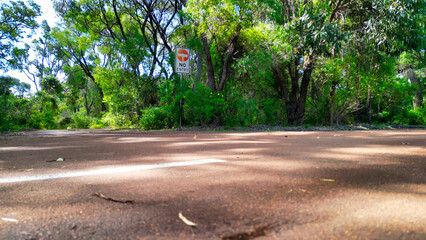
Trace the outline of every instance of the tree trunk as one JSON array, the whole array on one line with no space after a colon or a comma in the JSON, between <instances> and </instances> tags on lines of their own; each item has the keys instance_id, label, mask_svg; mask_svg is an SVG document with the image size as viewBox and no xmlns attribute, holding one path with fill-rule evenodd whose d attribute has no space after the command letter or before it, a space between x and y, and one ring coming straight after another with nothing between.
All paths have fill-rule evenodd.
<instances>
[{"instance_id":1,"label":"tree trunk","mask_svg":"<svg viewBox=\"0 0 426 240\"><path fill-rule=\"evenodd\" d=\"M304 116L306 108L306 103L308 91L308 87L310 82L313 69L314 61L314 56L305 57L304 62L302 79L299 87L299 67L300 59L296 57L293 62L293 65L290 64L286 65L291 81L291 92L288 91L289 88L284 78L282 73L284 70L278 66L272 64L271 66L273 74L279 86L281 95L284 100L286 105L287 119L289 125L299 125L303 124L304 120Z\"/></svg>"},{"instance_id":2,"label":"tree trunk","mask_svg":"<svg viewBox=\"0 0 426 240\"><path fill-rule=\"evenodd\" d=\"M203 62L203 52L202 50L198 50L196 54L197 58L197 69L194 84L193 90L197 89L196 88L196 85L200 82L202 74Z\"/></svg>"},{"instance_id":3,"label":"tree trunk","mask_svg":"<svg viewBox=\"0 0 426 240\"><path fill-rule=\"evenodd\" d=\"M406 72L406 76L410 81L412 86L413 86L418 89L417 90L414 96L412 104L413 104L413 109L416 110L419 108L421 108L423 105L423 100L422 85L420 80L413 69L407 69Z\"/></svg>"},{"instance_id":4,"label":"tree trunk","mask_svg":"<svg viewBox=\"0 0 426 240\"><path fill-rule=\"evenodd\" d=\"M330 126L333 126L334 124L334 119L335 111L334 113L335 107L335 92L336 88L333 82L332 88L330 94L330 99L331 97L330 104L330 123L329 121Z\"/></svg>"},{"instance_id":5,"label":"tree trunk","mask_svg":"<svg viewBox=\"0 0 426 240\"><path fill-rule=\"evenodd\" d=\"M367 102L366 101L367 113L367 121L370 125L372 122L372 98L371 87L372 86L368 85Z\"/></svg>"},{"instance_id":6,"label":"tree trunk","mask_svg":"<svg viewBox=\"0 0 426 240\"><path fill-rule=\"evenodd\" d=\"M224 88L224 86L228 77L229 67L230 69L230 63L234 54L235 49L236 47L237 41L239 37L241 28L242 27L238 26L237 29L236 33L235 33L233 38L226 52L226 55L223 63L218 89L218 91L222 91Z\"/></svg>"},{"instance_id":7,"label":"tree trunk","mask_svg":"<svg viewBox=\"0 0 426 240\"><path fill-rule=\"evenodd\" d=\"M201 36L201 40L203 44L204 53L206 57L206 67L208 78L208 85L210 89L212 92L216 92L216 86L214 72L213 64L210 51L210 46L208 43L206 35L203 33Z\"/></svg>"}]
</instances>

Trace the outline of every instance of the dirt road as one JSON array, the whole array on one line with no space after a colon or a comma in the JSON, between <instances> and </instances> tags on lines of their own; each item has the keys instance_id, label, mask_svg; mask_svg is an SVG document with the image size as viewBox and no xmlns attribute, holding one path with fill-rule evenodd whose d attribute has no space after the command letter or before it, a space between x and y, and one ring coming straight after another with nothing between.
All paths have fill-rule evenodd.
<instances>
[{"instance_id":1,"label":"dirt road","mask_svg":"<svg viewBox=\"0 0 426 240\"><path fill-rule=\"evenodd\" d=\"M267 239L426 239L426 130L313 132L141 132L93 130L76 131L38 131L0 137L0 239Z\"/></svg>"}]
</instances>

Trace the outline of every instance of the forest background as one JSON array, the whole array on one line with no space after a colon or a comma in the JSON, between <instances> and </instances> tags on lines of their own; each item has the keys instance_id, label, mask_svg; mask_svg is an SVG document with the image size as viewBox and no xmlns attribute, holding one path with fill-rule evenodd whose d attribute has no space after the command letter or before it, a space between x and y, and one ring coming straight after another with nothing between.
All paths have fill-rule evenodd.
<instances>
[{"instance_id":1,"label":"forest background","mask_svg":"<svg viewBox=\"0 0 426 240\"><path fill-rule=\"evenodd\" d=\"M31 1L0 1L0 83L0 131L29 129L116 128L162 129L182 126L224 126L229 127L262 125L277 126L300 125L348 125L360 123L381 124L426 125L426 110L424 103L426 69L425 46L425 0L419 0L141 0L52 0L59 21L52 27L45 20L40 24L35 20L41 13L40 6ZM188 47L191 52L191 72L182 76L174 72L176 47ZM22 79L10 77L7 72L22 71L33 87ZM23 41L38 28L44 33L29 43Z\"/></svg>"}]
</instances>

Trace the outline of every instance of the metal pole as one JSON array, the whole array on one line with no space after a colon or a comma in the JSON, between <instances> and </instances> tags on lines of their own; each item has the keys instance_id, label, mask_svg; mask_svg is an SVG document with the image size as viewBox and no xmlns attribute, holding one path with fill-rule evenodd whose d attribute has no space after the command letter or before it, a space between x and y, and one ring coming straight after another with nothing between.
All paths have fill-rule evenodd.
<instances>
[{"instance_id":1,"label":"metal pole","mask_svg":"<svg viewBox=\"0 0 426 240\"><path fill-rule=\"evenodd\" d=\"M182 117L183 111L182 100L183 96L181 95L183 94L182 87L183 75L184 74L180 73L180 106L179 121L180 127L182 127Z\"/></svg>"}]
</instances>

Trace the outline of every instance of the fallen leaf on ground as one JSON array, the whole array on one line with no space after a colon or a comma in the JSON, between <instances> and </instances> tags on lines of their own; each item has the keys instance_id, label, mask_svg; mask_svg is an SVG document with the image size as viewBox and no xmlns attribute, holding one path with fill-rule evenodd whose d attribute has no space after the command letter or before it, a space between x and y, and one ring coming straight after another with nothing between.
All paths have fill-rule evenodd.
<instances>
[{"instance_id":1,"label":"fallen leaf on ground","mask_svg":"<svg viewBox=\"0 0 426 240\"><path fill-rule=\"evenodd\" d=\"M35 169L31 168L30 169L26 169L23 171L27 172L32 171Z\"/></svg>"},{"instance_id":2,"label":"fallen leaf on ground","mask_svg":"<svg viewBox=\"0 0 426 240\"><path fill-rule=\"evenodd\" d=\"M329 182L333 182L336 180L332 179L321 179L321 181Z\"/></svg>"},{"instance_id":3,"label":"fallen leaf on ground","mask_svg":"<svg viewBox=\"0 0 426 240\"><path fill-rule=\"evenodd\" d=\"M197 227L197 224L189 220L181 214L183 213L181 211L179 214L179 218L187 225L195 227L196 225Z\"/></svg>"},{"instance_id":4,"label":"fallen leaf on ground","mask_svg":"<svg viewBox=\"0 0 426 240\"><path fill-rule=\"evenodd\" d=\"M12 222L18 223L19 221L17 219L9 218L1 218L3 221Z\"/></svg>"},{"instance_id":5,"label":"fallen leaf on ground","mask_svg":"<svg viewBox=\"0 0 426 240\"><path fill-rule=\"evenodd\" d=\"M132 200L120 200L105 196L105 195L101 193L96 192L95 191L94 196L96 196L105 200L121 203L134 203L134 201Z\"/></svg>"}]
</instances>

